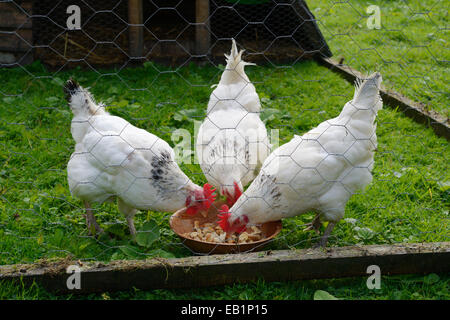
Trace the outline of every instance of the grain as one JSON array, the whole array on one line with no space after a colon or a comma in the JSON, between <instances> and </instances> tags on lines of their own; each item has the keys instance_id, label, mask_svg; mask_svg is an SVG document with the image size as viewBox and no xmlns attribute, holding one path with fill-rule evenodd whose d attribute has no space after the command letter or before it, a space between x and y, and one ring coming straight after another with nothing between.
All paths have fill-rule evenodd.
<instances>
[{"instance_id":1,"label":"grain","mask_svg":"<svg viewBox=\"0 0 450 320\"><path fill-rule=\"evenodd\" d=\"M263 234L260 228L256 226L252 226L245 231L238 235L236 234L232 234L227 237L227 235L217 224L213 223L204 223L202 226L199 221L194 221L194 227L192 232L188 232L183 234L185 237L200 241L206 242L221 243L226 243L233 244L231 243L244 244L254 242L263 239Z\"/></svg>"}]
</instances>

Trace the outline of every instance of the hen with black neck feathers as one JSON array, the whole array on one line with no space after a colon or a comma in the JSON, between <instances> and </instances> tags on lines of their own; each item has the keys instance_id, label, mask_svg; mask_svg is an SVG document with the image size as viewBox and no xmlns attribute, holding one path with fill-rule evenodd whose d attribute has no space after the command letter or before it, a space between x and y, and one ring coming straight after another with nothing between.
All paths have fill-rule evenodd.
<instances>
[{"instance_id":1,"label":"hen with black neck feathers","mask_svg":"<svg viewBox=\"0 0 450 320\"><path fill-rule=\"evenodd\" d=\"M137 128L122 118L109 114L102 104L97 104L90 93L73 80L69 80L63 88L73 114L71 129L72 136L75 141L75 151L71 156L67 166L69 187L72 194L83 201L86 211L86 222L90 233L102 231L95 218L91 206L93 202L101 203L117 199L120 212L126 217L130 232L133 236L137 233L134 224L134 216L138 210L151 210L169 212L174 212L182 208L187 207L186 213L191 215L208 210L215 198L211 185L206 184L203 188L195 184L184 174L175 161L174 151L165 141L142 129Z\"/></svg>"},{"instance_id":2,"label":"hen with black neck feathers","mask_svg":"<svg viewBox=\"0 0 450 320\"><path fill-rule=\"evenodd\" d=\"M322 221L329 222L318 245L325 246L336 223L344 216L346 204L353 194L365 188L372 180L372 171L374 164L374 156L377 146L376 125L375 121L378 111L383 107L379 93L382 77L378 72L363 80L357 81L353 99L346 103L340 114L335 118L325 121L302 136L295 135L292 140L276 149L265 161L259 174L245 192L231 208L225 205L221 208L219 225L228 233L244 231L248 225L275 221L309 212L315 212L316 216L306 229L318 231Z\"/></svg>"}]
</instances>

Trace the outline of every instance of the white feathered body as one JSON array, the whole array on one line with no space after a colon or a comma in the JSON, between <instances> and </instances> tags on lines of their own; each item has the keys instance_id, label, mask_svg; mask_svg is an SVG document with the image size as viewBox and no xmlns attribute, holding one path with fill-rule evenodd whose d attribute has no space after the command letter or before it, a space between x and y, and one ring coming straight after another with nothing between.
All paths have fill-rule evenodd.
<instances>
[{"instance_id":1,"label":"white feathered body","mask_svg":"<svg viewBox=\"0 0 450 320\"><path fill-rule=\"evenodd\" d=\"M118 197L130 207L145 210L149 209L172 212L184 207L189 190L202 190L190 181L174 161L174 151L165 141L146 131L136 127L120 117L110 115L103 108L88 101L93 109L89 112L74 112L71 129L76 145L67 167L69 186L73 195L86 201L93 202L103 202Z\"/></svg>"},{"instance_id":2,"label":"white feathered body","mask_svg":"<svg viewBox=\"0 0 450 320\"><path fill-rule=\"evenodd\" d=\"M322 123L302 136L296 136L289 142L276 149L266 160L258 176L231 209L232 220L242 215L247 215L250 223L258 224L269 221L274 221L312 211L318 212L323 220L337 222L343 217L346 204L351 195L361 190L372 181L372 172L374 161L374 153L377 147L376 126L374 122L377 112L383 106L378 94L378 89L374 90L367 84L364 94L369 97L357 96L359 87L357 87L354 99L346 104L339 116Z\"/></svg>"},{"instance_id":3,"label":"white feathered body","mask_svg":"<svg viewBox=\"0 0 450 320\"><path fill-rule=\"evenodd\" d=\"M247 63L241 60L242 51L238 53L234 41L231 54L227 58L228 63L219 83L212 93L208 104L207 115L198 132L196 146L196 150L200 165L209 183L214 184L223 194L223 190L229 190L232 194L235 181L241 189L254 179L270 151L270 146L265 126L260 118L261 104L255 88L248 78L244 71L244 67Z\"/></svg>"}]
</instances>

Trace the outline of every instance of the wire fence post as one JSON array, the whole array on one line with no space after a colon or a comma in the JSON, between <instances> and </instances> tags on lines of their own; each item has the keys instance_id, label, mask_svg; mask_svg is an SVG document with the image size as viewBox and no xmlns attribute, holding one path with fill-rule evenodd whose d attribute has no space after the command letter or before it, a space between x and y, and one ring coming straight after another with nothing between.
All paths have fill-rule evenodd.
<instances>
[{"instance_id":1,"label":"wire fence post","mask_svg":"<svg viewBox=\"0 0 450 320\"><path fill-rule=\"evenodd\" d=\"M128 0L128 8L129 30L129 44L130 56L134 58L143 57L143 11L142 0Z\"/></svg>"},{"instance_id":2,"label":"wire fence post","mask_svg":"<svg viewBox=\"0 0 450 320\"><path fill-rule=\"evenodd\" d=\"M209 0L196 0L196 45L195 43L196 50L196 54L203 55L207 54L210 47L211 37L209 30L209 21L208 21L210 14L210 9Z\"/></svg>"}]
</instances>

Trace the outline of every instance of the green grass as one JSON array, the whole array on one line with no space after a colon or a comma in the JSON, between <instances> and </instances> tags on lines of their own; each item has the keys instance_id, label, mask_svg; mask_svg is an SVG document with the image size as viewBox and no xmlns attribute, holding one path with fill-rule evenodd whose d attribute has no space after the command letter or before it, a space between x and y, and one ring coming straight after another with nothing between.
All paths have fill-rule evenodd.
<instances>
[{"instance_id":1,"label":"green grass","mask_svg":"<svg viewBox=\"0 0 450 320\"><path fill-rule=\"evenodd\" d=\"M96 73L79 70L58 73L51 79L42 78L31 81L21 69L0 70L0 79L7 90L28 89L22 98L2 98L0 129L0 253L0 264L33 262L39 259L70 256L82 259L104 260L148 257L152 256L179 257L191 254L168 228L168 213L141 213L136 216L138 230L149 220L156 221L160 230L160 238L148 247L141 247L130 241L125 222L114 204L96 205L97 218L110 233L97 239L87 236L81 203L70 195L67 184L65 168L74 145L69 131L71 116L64 100L60 84L63 79L73 76L86 86L92 85L91 90L98 100L106 101L109 111L126 119L139 126L157 134L173 144L170 139L172 129L183 128L193 132L193 121L203 117L210 90L208 86L190 86L194 82L208 84L216 82L221 70L190 65L173 73L159 74L150 63L144 67L122 70L116 75L100 77ZM379 113L377 130L379 145L375 160L374 180L365 193L354 195L347 206L346 219L339 223L330 242L331 246L448 240L449 175L447 157L449 153L449 146L446 140L436 137L431 130L415 123L398 112L386 108ZM335 116L353 93L352 86L333 73L313 62L302 62L290 68L249 67L249 75L255 82L266 110L263 117L268 119L267 127L279 129L280 143L288 142L294 133L301 134L326 119ZM261 286L269 292L280 292L275 297L311 298L311 290L299 283L257 284L224 287L231 297L242 292L249 297L266 297L265 292L254 289ZM283 233L268 247L272 249L309 248L315 240L311 233L302 232L301 225L313 218L311 214L284 221ZM359 297L357 284L362 280L352 280L341 287L339 280L317 282L332 294L342 292L342 298ZM188 297L190 291L121 292L115 297ZM197 182L201 183L205 180L197 164L184 165L183 169ZM221 289L194 290L199 297L221 297ZM11 288L1 290L5 296L41 294L41 290L20 293ZM49 75L38 62L27 69L34 74ZM393 293L386 291L384 295L367 292L361 298L390 298ZM389 282L398 292L405 292L403 280ZM439 298L442 290L432 291L417 297ZM132 91L120 80L137 87L148 87L149 91ZM411 285L414 292L421 292L421 286ZM42 293L43 298L52 293Z\"/></svg>"},{"instance_id":2,"label":"green grass","mask_svg":"<svg viewBox=\"0 0 450 320\"><path fill-rule=\"evenodd\" d=\"M17 284L9 283L0 283L0 299L87 299L91 300L130 299L150 299L154 300L163 299L209 299L232 300L252 300L256 299L271 300L286 300L313 299L316 290L324 290L341 300L369 300L373 299L384 300L407 300L450 299L450 275L441 275L431 274L426 276L413 275L403 276L383 276L381 280L381 288L377 290L368 290L366 284L366 279L357 278L287 282L279 282L267 283L261 280L248 284L238 284L216 287L196 289L174 290L157 290L145 291L134 289L128 291L85 295L61 295L57 296L38 285L26 286L21 283Z\"/></svg>"},{"instance_id":3,"label":"green grass","mask_svg":"<svg viewBox=\"0 0 450 320\"><path fill-rule=\"evenodd\" d=\"M193 133L194 121L203 119L212 84L217 83L221 70L211 66L201 67L191 64L175 71L149 62L142 67L91 71L77 69L66 71L50 72L37 62L27 68L0 69L0 242L0 264L29 263L39 260L70 256L79 259L108 261L115 259L145 258L154 256L179 257L191 255L168 227L168 213L142 212L136 216L137 229L146 229L149 220L155 222L159 231L158 240L141 247L130 240L124 218L118 212L115 204L95 205L96 217L108 233L97 239L87 236L81 202L71 196L67 184L66 165L74 146L70 131L71 114L63 97L62 84L70 75L90 88L97 100L105 102L110 112L126 119L135 125L154 133L174 145L170 135L179 127ZM354 195L347 205L345 219L337 225L329 246L415 242L449 241L449 233L450 171L448 166L449 144L445 139L437 137L432 130L414 122L400 113L386 107L379 112L377 132L379 144L375 159L374 180L364 193ZM302 134L326 119L336 116L353 94L353 87L335 74L311 61L297 63L290 68L248 67L248 73L261 97L268 128L278 129L281 144L290 140L294 134ZM146 298L153 299L174 298L311 299L316 289L326 290L337 297L345 299L449 299L448 275L439 275L440 279L432 284L420 276L384 277L381 291L369 291L363 279L330 280L284 283L258 283L205 289L138 291L132 290L115 294L84 296L84 298ZM448 96L432 95L426 86L420 86L420 78L408 78L409 72L421 75L430 67L435 90L444 92L448 89L444 80L447 69L422 55L415 55L401 35L389 41L390 46L380 50L384 54L407 53L407 67L384 62L371 50L357 50L358 44L371 47L377 40L377 32L384 32L386 39L394 34L384 29L385 19L382 29L369 31L357 25L349 31L354 39L348 42L344 36L331 36L322 28L334 54L346 57L346 62L361 70L380 69L387 85L443 113L448 109ZM313 213L284 221L282 234L269 245L269 249L309 248L316 240L312 233L302 232L302 225L312 219ZM331 8L328 2L318 1L310 4L317 18L337 33L346 25L353 25L349 9L336 9L349 3L338 3ZM57 298L38 286L23 288L9 284L1 284L0 298ZM197 164L182 164L183 169L197 184L206 182ZM393 19L396 23L405 23L418 33L413 41L418 41L428 34L422 30L433 25ZM392 16L405 9L402 1L380 3L383 18L384 7L392 8ZM366 2L351 3L362 11ZM434 43L437 33L429 40Z\"/></svg>"},{"instance_id":4,"label":"green grass","mask_svg":"<svg viewBox=\"0 0 450 320\"><path fill-rule=\"evenodd\" d=\"M193 65L159 77L156 85L150 82L159 73L148 65L140 68L122 70L119 75L139 87L148 87L150 91L130 91L117 76L99 77L96 73L77 70L58 74L56 80L40 79L30 82L26 94L21 98L4 98L1 111L3 115L0 125L0 161L1 196L0 235L3 240L0 246L0 264L31 262L41 258L61 257L71 253L75 258L104 260L128 258L143 258L155 255L183 257L192 253L181 245L169 227L167 213L139 213L136 218L137 227L142 229L145 221L153 219L161 230L159 240L146 247L139 247L130 241L124 219L118 212L115 204L96 205L96 217L109 232L98 239L87 237L81 202L71 197L67 184L65 168L74 146L70 133L71 114L66 105L59 82L72 75L87 86L92 84L92 92L100 100L106 101L109 111L171 142L171 131L181 127L193 133L193 121L202 119L210 91L209 87L192 87L187 83L215 81L219 70L212 68L200 68ZM400 242L440 241L448 240L448 222L449 178L447 157L450 145L443 139L436 137L431 130L417 124L396 111L386 108L379 113L378 126L379 145L375 160L374 180L365 193L354 195L347 206L346 217L335 230L330 245L395 243ZM265 67L249 68L249 76L255 80L266 111L263 115L269 128L279 129L280 144L289 141L295 133L301 134L326 119L336 116L346 101L351 99L353 87L338 76L312 62L302 62L287 70ZM311 233L301 232L301 226L312 219L312 213L284 221L283 233L269 246L273 249L298 248L309 247L316 240ZM28 80L19 69L0 72L0 78L7 81L6 88L24 87ZM197 164L183 164L182 168L198 183L206 182ZM46 74L36 62L30 69L35 74ZM315 80L319 74L321 81Z\"/></svg>"},{"instance_id":5,"label":"green grass","mask_svg":"<svg viewBox=\"0 0 450 320\"><path fill-rule=\"evenodd\" d=\"M345 58L344 63L364 72L377 70L383 73L384 85L388 88L403 94L448 118L450 114L448 106L449 96L449 64L450 56L448 30L448 7L445 1L423 0L394 1L388 0L376 0L366 1L354 0L342 1L318 0L316 1L306 1L318 21L319 26L336 59ZM368 29L367 24L368 14L365 10L371 5L379 6L381 15L381 29Z\"/></svg>"}]
</instances>

